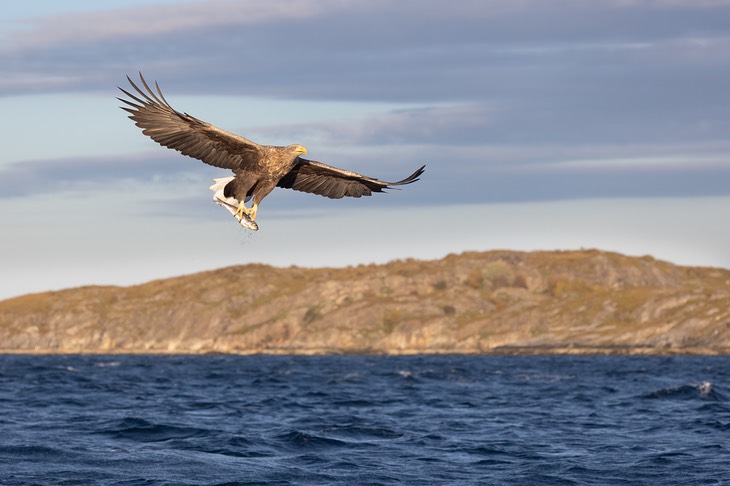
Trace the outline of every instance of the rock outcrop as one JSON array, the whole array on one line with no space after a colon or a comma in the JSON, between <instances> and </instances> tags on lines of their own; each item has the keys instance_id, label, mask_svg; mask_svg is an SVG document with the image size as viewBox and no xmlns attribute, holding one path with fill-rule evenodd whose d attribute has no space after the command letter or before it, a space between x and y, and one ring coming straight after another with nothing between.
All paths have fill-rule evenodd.
<instances>
[{"instance_id":1,"label":"rock outcrop","mask_svg":"<svg viewBox=\"0 0 730 486\"><path fill-rule=\"evenodd\" d=\"M647 257L630 257L592 250L582 251L520 253L504 251L451 255L437 261L410 260L337 269L278 268L262 265L237 266L130 287L85 287L24 296L0 302L0 352L33 353L385 353L725 353L730 352L730 271L724 269L681 267Z\"/></svg>"}]
</instances>

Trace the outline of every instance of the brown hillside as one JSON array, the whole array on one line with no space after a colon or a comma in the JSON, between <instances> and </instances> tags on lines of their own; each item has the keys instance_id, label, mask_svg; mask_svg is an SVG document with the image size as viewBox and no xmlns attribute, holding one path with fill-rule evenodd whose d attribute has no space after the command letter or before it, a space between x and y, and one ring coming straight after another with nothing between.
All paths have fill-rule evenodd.
<instances>
[{"instance_id":1,"label":"brown hillside","mask_svg":"<svg viewBox=\"0 0 730 486\"><path fill-rule=\"evenodd\" d=\"M339 269L276 268L262 265L237 266L130 287L86 287L24 296L0 302L0 351L43 353L387 353L601 352L660 353L725 353L730 351L730 270L680 267L646 257L638 258L597 251L533 252L494 251L453 255L437 261L404 261Z\"/></svg>"}]
</instances>

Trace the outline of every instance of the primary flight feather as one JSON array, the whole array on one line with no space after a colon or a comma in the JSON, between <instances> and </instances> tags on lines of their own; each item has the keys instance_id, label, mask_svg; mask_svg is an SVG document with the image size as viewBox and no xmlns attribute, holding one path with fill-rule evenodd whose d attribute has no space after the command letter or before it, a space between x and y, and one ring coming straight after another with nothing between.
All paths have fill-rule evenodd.
<instances>
[{"instance_id":1,"label":"primary flight feather","mask_svg":"<svg viewBox=\"0 0 730 486\"><path fill-rule=\"evenodd\" d=\"M302 145L276 146L261 145L238 135L223 130L185 113L178 112L166 100L156 82L154 92L140 73L140 81L144 89L140 88L127 76L128 81L136 94L119 88L129 99L117 98L127 105L121 108L130 113L129 117L149 137L160 144L213 166L232 170L235 176L225 180L221 196L227 199L226 205L231 206L231 197L236 203L235 215L240 222L244 218L255 221L259 204L276 186L333 198L370 196L373 192L381 192L385 189L415 182L424 171L426 166L421 167L408 177L398 182L384 181L300 157L308 152ZM250 199L254 200L250 208L245 205Z\"/></svg>"}]
</instances>

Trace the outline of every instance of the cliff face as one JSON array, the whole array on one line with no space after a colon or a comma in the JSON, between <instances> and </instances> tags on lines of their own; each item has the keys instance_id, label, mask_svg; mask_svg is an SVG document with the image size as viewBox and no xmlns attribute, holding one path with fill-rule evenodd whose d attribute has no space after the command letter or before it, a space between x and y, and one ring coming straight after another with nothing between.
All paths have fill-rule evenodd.
<instances>
[{"instance_id":1,"label":"cliff face","mask_svg":"<svg viewBox=\"0 0 730 486\"><path fill-rule=\"evenodd\" d=\"M277 268L260 265L238 266L131 287L88 287L25 296L0 302L0 351L47 353L190 353L213 352L236 353L396 353L583 352L730 353L730 270L679 267L647 257L637 258L596 251L526 253L497 251L452 255L437 261L408 261L340 269Z\"/></svg>"}]
</instances>

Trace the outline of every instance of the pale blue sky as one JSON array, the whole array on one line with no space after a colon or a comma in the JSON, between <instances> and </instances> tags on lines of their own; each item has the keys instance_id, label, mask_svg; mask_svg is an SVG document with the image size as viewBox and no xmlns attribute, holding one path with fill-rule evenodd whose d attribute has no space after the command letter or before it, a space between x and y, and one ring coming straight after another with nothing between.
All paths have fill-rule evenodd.
<instances>
[{"instance_id":1,"label":"pale blue sky","mask_svg":"<svg viewBox=\"0 0 730 486\"><path fill-rule=\"evenodd\" d=\"M126 284L240 263L313 266L382 262L397 258L434 258L463 250L597 248L665 259L676 263L730 267L730 95L725 82L730 78L730 2L681 0L627 3L619 0L437 1L246 0L197 2L151 1L65 2L39 1L10 4L0 11L0 130L4 136L0 161L0 213L5 234L0 240L0 298L29 292L91 284ZM386 179L400 179L425 162L428 170L419 183L369 199L338 201L276 189L260 207L257 235L239 228L229 214L210 201L210 181L227 173L153 144L118 110L117 89L139 70L158 82L175 108L263 143L307 145L311 158Z\"/></svg>"}]
</instances>

